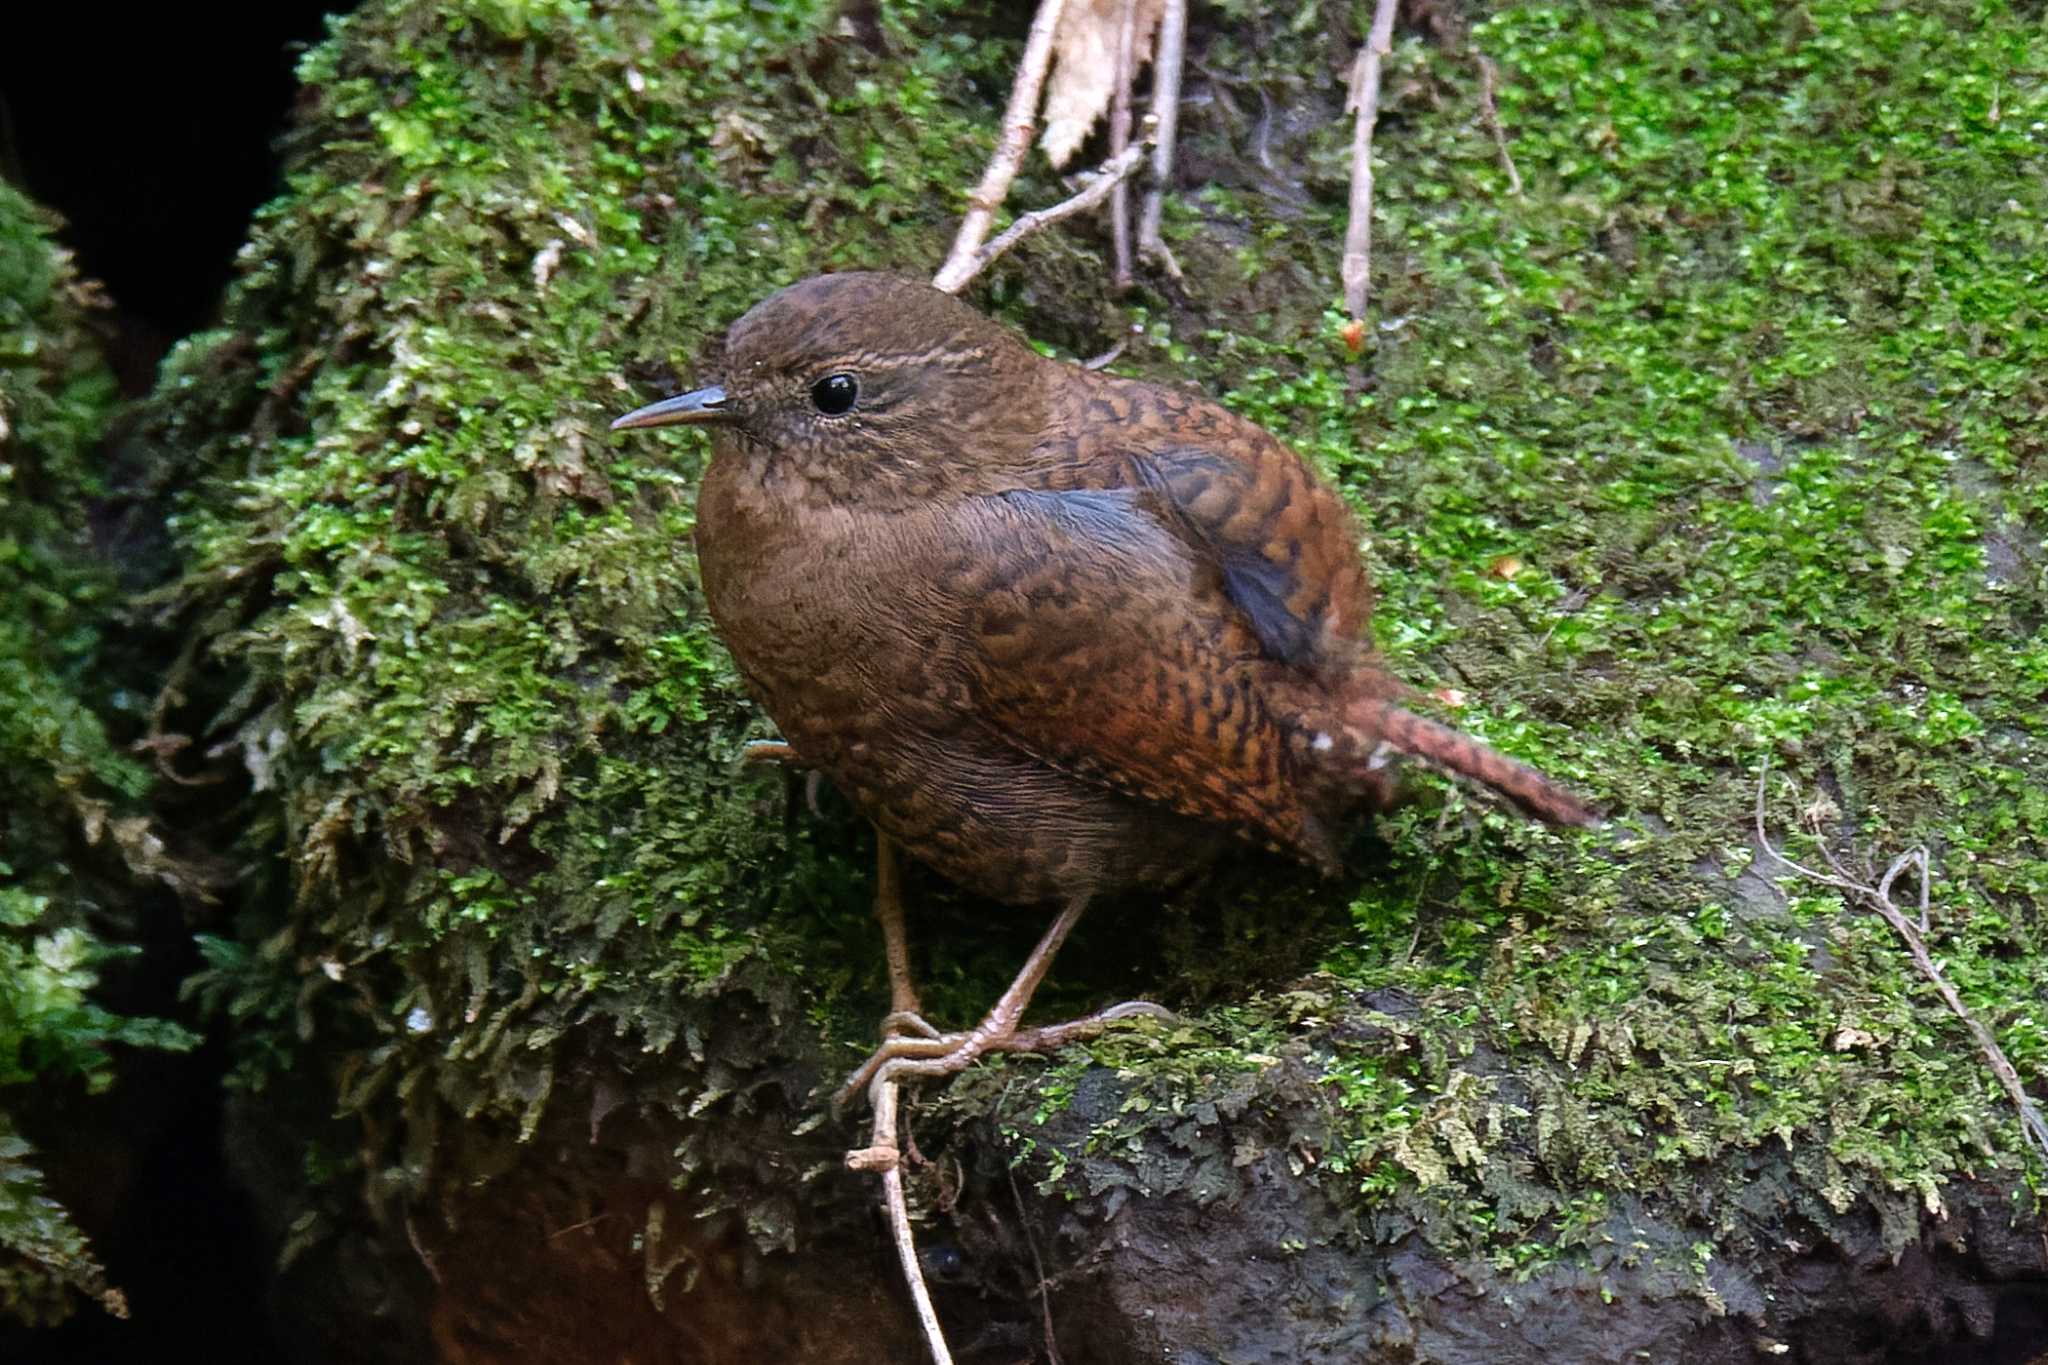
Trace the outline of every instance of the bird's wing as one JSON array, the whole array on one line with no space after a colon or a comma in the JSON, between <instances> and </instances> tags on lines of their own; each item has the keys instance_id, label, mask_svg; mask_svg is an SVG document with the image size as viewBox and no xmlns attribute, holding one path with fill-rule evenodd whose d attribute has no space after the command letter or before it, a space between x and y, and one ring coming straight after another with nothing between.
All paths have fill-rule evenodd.
<instances>
[{"instance_id":1,"label":"bird's wing","mask_svg":"<svg viewBox=\"0 0 2048 1365\"><path fill-rule=\"evenodd\" d=\"M1338 494L1315 478L1303 461L1258 431L1265 450L1244 450L1234 443L1169 447L1103 463L1120 470L1127 483L1152 495L1151 509L1219 571L1227 595L1256 635L1267 658L1311 670L1326 665L1347 672L1355 663L1370 605L1370 593L1359 552L1356 524Z\"/></svg>"},{"instance_id":2,"label":"bird's wing","mask_svg":"<svg viewBox=\"0 0 2048 1365\"><path fill-rule=\"evenodd\" d=\"M1309 802L1300 747L1315 742L1276 716L1288 669L1267 656L1264 635L1286 629L1241 608L1227 582L1233 572L1202 553L1149 489L1007 492L956 503L950 525L968 548L952 566L963 618L964 668L975 714L1007 742L1053 767L1197 817L1255 830L1326 867L1334 861L1331 842ZM1260 585L1256 568L1240 573L1256 603Z\"/></svg>"}]
</instances>

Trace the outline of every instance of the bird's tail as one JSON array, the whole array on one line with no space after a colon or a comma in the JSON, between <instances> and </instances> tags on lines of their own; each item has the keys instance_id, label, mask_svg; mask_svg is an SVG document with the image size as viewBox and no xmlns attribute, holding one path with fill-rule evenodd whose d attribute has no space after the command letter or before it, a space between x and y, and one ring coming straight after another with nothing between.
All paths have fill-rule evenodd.
<instances>
[{"instance_id":1,"label":"bird's tail","mask_svg":"<svg viewBox=\"0 0 2048 1365\"><path fill-rule=\"evenodd\" d=\"M1542 773L1469 736L1407 710L1382 697L1353 701L1343 712L1349 739L1364 753L1367 767L1376 769L1384 762L1387 749L1416 758L1489 789L1529 816L1555 824L1597 827L1603 818L1591 804Z\"/></svg>"}]
</instances>

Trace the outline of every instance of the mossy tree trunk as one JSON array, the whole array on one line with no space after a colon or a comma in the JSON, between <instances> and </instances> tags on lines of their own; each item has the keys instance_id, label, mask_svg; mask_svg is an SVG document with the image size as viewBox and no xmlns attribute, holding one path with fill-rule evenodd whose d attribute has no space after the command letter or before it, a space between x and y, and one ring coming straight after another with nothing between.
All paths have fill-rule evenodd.
<instances>
[{"instance_id":1,"label":"mossy tree trunk","mask_svg":"<svg viewBox=\"0 0 2048 1365\"><path fill-rule=\"evenodd\" d=\"M1029 1356L1049 1312L1065 1361L1746 1358L1789 1341L1806 1360L1901 1359L1913 1341L2008 1343L2042 1320L2041 1224L2013 1114L1968 1041L1877 920L1764 861L1750 831L1764 761L1767 821L1798 850L1934 851L1934 938L1955 982L2037 1089L2048 1063L2042 915L2048 904L2048 581L2041 51L2031 22L1998 6L1886 11L1830 0L1798 9L1515 7L1473 21L1431 5L1402 31L1385 78L1371 340L1354 358L1335 309L1348 173L1341 97L1360 18L1351 7L1197 9L1169 237L1187 275L1114 300L1099 227L1040 236L978 284L977 301L1070 355L1131 335L1128 372L1200 386L1296 443L1363 509L1383 598L1379 638L1407 678L1463 701L1461 724L1600 795L1617 824L1596 840L1526 828L1437 787L1355 843L1355 872L1332 884L1248 861L1182 901L1106 907L1075 938L1046 1008L1144 991L1185 1018L1042 1063L980 1067L912 1114L927 1251L963 1356ZM607 417L650 396L768 288L825 268L931 269L989 144L1024 16L982 5L399 3L368 4L308 56L288 192L257 220L223 330L189 339L167 365L148 430L184 468L178 610L196 642L169 724L242 784L251 891L200 982L245 1047L250 1176L295 1257L305 1328L345 1343L370 1306L391 1326L377 1350L461 1359L911 1359L914 1350L862 1180L837 1168L853 1126L822 1114L813 1087L859 1055L884 996L859 824L831 803L819 818L737 754L762 729L700 610L689 543L699 444L607 438ZM913 922L934 1014L975 1013L1039 926L918 881ZM266 1175L293 1104L348 1120ZM1480 109L1479 54L1498 64L1498 146ZM1019 200L1061 193L1035 165ZM1886 1290L1838 1298L1869 1267Z\"/></svg>"}]
</instances>

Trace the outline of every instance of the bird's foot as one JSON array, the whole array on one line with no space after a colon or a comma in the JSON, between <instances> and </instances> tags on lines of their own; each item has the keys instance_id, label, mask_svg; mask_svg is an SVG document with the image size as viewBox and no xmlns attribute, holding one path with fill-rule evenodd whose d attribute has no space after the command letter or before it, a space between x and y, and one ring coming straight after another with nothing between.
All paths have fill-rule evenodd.
<instances>
[{"instance_id":1,"label":"bird's foot","mask_svg":"<svg viewBox=\"0 0 2048 1365\"><path fill-rule=\"evenodd\" d=\"M813 816L822 816L820 805L823 775L815 769L806 769L803 759L791 745L781 740L752 740L744 743L740 755L741 763L750 765L768 763L780 764L789 769L805 769L804 788L806 804Z\"/></svg>"},{"instance_id":2,"label":"bird's foot","mask_svg":"<svg viewBox=\"0 0 2048 1365\"><path fill-rule=\"evenodd\" d=\"M940 1038L941 1032L914 1010L896 1010L882 1018L878 1031L884 1039L913 1036L928 1039Z\"/></svg>"},{"instance_id":3,"label":"bird's foot","mask_svg":"<svg viewBox=\"0 0 2048 1365\"><path fill-rule=\"evenodd\" d=\"M1018 1028L992 1015L973 1030L941 1034L914 1013L893 1014L884 1021L926 1031L917 1036L900 1034L888 1038L850 1075L833 1097L834 1108L842 1108L864 1089L872 1096L876 1087L915 1078L949 1075L963 1069L983 1054L995 1052L1050 1052L1076 1041L1096 1036L1118 1021L1147 1017L1170 1020L1175 1017L1161 1005L1129 1000L1078 1019L1032 1028ZM863 1153L849 1154L849 1162Z\"/></svg>"}]
</instances>

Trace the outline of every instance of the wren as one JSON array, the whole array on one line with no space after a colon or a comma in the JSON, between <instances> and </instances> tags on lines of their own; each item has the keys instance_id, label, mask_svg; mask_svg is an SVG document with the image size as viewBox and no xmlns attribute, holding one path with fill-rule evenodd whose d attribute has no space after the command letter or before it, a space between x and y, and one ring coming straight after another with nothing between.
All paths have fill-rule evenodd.
<instances>
[{"instance_id":1,"label":"wren","mask_svg":"<svg viewBox=\"0 0 2048 1365\"><path fill-rule=\"evenodd\" d=\"M1021 1030L1018 1021L1059 946L1089 902L1113 891L1177 880L1243 835L1334 873L1342 825L1392 801L1392 759L1413 757L1477 785L1541 821L1596 825L1593 806L1537 771L1401 705L1409 692L1385 671L1367 637L1372 596L1353 512L1300 456L1260 427L1193 392L1103 374L1043 356L963 302L913 279L845 272L810 278L766 298L730 328L721 382L630 412L615 429L698 423L712 428L714 453L697 500L697 551L705 600L748 685L801 763L824 774L879 828L884 852L878 907L888 936L896 1035L847 1084L954 1072L985 1051L1049 1048L1151 1006L1122 1005L1067 1025ZM1058 905L1060 913L1009 990L975 1029L943 1035L916 1017L890 844L976 892L1009 903Z\"/></svg>"}]
</instances>

